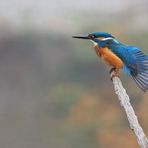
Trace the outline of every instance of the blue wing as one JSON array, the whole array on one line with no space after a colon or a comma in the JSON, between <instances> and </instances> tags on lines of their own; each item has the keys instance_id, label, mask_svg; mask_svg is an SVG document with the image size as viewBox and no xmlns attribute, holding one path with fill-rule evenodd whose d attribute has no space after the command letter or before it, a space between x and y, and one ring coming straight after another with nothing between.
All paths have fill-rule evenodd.
<instances>
[{"instance_id":1,"label":"blue wing","mask_svg":"<svg viewBox=\"0 0 148 148\"><path fill-rule=\"evenodd\" d=\"M135 47L129 46L129 54L131 55L130 58L134 60L134 62L131 66L130 64L129 66L131 73L132 76L135 81L142 90L147 91L148 89L148 56L147 56L139 49ZM128 67L128 64L127 65Z\"/></svg>"},{"instance_id":2,"label":"blue wing","mask_svg":"<svg viewBox=\"0 0 148 148\"><path fill-rule=\"evenodd\" d=\"M118 48L112 48L112 50L115 54L121 58L125 65L125 67L123 68L126 73L131 75L140 88L144 91L147 91L148 89L148 56L145 55L139 48L132 46L128 46L121 44L123 45L118 46Z\"/></svg>"}]
</instances>

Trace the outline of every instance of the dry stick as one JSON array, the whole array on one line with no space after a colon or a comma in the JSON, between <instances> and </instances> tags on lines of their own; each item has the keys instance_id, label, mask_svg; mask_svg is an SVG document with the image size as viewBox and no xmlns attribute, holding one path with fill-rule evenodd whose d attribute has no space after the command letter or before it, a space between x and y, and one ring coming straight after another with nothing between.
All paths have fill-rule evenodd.
<instances>
[{"instance_id":1,"label":"dry stick","mask_svg":"<svg viewBox=\"0 0 148 148\"><path fill-rule=\"evenodd\" d=\"M143 130L138 121L137 116L136 116L132 106L131 107L129 96L127 94L125 89L123 88L121 80L120 80L118 76L117 78L116 76L112 79L113 81L115 92L117 95L121 105L121 107L122 105L126 113L129 123L130 127L134 132L137 138L137 141L141 148L148 148L148 140L143 131ZM112 74L111 75L112 77Z\"/></svg>"}]
</instances>

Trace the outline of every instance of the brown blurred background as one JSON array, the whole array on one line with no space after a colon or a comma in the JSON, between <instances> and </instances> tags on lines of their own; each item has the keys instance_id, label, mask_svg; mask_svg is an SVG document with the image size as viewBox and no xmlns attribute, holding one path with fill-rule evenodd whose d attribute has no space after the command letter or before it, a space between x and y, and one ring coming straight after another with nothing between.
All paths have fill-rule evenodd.
<instances>
[{"instance_id":1,"label":"brown blurred background","mask_svg":"<svg viewBox=\"0 0 148 148\"><path fill-rule=\"evenodd\" d=\"M102 63L95 54L89 42L72 39L71 35L86 34L96 31L104 31L112 33L117 39L126 44L130 44L135 45L141 48L148 54L148 0L114 0L110 1L94 0L81 0L77 1L59 0L1 0L0 3L0 147L5 148L98 148L139 148L134 135L129 128L125 114L123 110L120 106L117 98L113 90L113 86L109 74L109 68ZM123 84L126 88L132 103L146 134L148 135L148 95L139 89L130 77L121 72L121 77Z\"/></svg>"}]
</instances>

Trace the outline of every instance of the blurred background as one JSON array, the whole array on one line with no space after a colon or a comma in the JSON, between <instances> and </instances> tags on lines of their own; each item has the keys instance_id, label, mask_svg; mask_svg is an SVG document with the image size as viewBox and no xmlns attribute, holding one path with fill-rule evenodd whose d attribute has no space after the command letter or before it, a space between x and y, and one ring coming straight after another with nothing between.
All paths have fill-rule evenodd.
<instances>
[{"instance_id":1,"label":"blurred background","mask_svg":"<svg viewBox=\"0 0 148 148\"><path fill-rule=\"evenodd\" d=\"M96 55L92 48L92 44L86 41L72 39L71 35L87 34L96 31L104 31L109 32L114 35L117 39L126 44L136 45L144 50L147 55L148 51L148 0L114 0L110 1L94 0L81 0L77 1L59 0L1 0L0 3L0 142L1 148L82 148L138 148L135 135L131 132L124 112L114 92L112 83L110 80L109 69ZM148 135L148 95L140 90L130 77L121 72L121 78L126 89L131 98L131 102L141 123L146 134Z\"/></svg>"}]
</instances>

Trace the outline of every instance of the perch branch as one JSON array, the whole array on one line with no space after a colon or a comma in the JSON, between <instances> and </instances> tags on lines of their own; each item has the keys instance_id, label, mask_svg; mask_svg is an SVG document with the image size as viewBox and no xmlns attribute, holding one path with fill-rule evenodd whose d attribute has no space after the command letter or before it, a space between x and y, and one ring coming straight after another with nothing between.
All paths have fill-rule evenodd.
<instances>
[{"instance_id":1,"label":"perch branch","mask_svg":"<svg viewBox=\"0 0 148 148\"><path fill-rule=\"evenodd\" d=\"M117 95L121 105L124 109L126 113L129 123L130 127L134 132L137 138L137 141L141 148L148 148L148 140L144 133L142 128L139 123L136 115L135 114L133 107L131 105L129 97L127 94L125 89L123 88L121 80L117 77L116 76L111 80L113 80L114 88L115 92ZM112 74L111 75L112 77Z\"/></svg>"}]
</instances>

